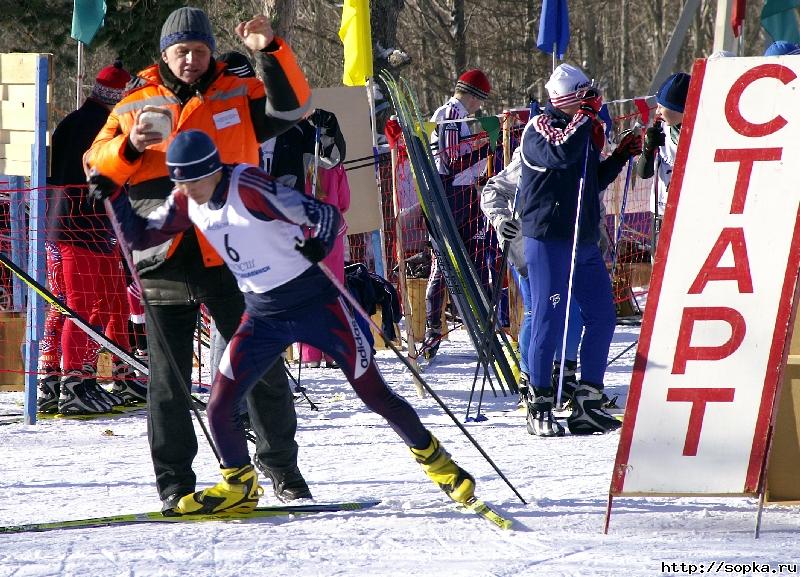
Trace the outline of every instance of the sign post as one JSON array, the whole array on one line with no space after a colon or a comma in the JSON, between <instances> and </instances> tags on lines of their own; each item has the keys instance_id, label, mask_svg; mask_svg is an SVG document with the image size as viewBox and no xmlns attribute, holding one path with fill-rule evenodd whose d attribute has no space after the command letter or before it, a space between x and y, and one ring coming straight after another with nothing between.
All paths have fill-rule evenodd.
<instances>
[{"instance_id":1,"label":"sign post","mask_svg":"<svg viewBox=\"0 0 800 577\"><path fill-rule=\"evenodd\" d=\"M46 236L46 179L48 171L48 102L51 91L52 71L52 56L48 54L20 53L0 54L0 173L22 177L30 177L30 194L28 199L28 237L27 266L18 261L37 282L46 285L46 271L44 243ZM27 328L24 366L25 378L24 412L26 424L34 424L36 420L36 396L39 344L44 328L45 306L30 289L27 300L26 323ZM25 251L21 250L23 231L15 219L14 257L22 257ZM17 196L21 194L23 178L16 178ZM15 283L15 303L21 304L17 291L20 285Z\"/></svg>"},{"instance_id":2,"label":"sign post","mask_svg":"<svg viewBox=\"0 0 800 577\"><path fill-rule=\"evenodd\" d=\"M796 91L800 86L800 57L699 60L694 66L680 142L645 315L609 497L608 523L613 497L653 495L764 496L767 459L792 332L800 257L800 189L796 185L795 159L800 155L800 141L795 136L800 117L795 109ZM800 462L794 461L796 476Z\"/></svg>"}]
</instances>

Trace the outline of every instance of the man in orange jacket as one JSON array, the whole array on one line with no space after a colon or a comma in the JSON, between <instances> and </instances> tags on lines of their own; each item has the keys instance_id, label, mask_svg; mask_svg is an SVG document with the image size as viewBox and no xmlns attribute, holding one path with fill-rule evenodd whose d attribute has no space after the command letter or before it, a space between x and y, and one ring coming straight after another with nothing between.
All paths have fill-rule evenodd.
<instances>
[{"instance_id":1,"label":"man in orange jacket","mask_svg":"<svg viewBox=\"0 0 800 577\"><path fill-rule=\"evenodd\" d=\"M252 52L265 80L239 78L213 59L215 40L207 15L200 9L183 6L170 14L163 25L160 39L161 61L140 72L132 89L114 109L86 156L91 167L120 186L128 184L130 201L135 211L145 216L168 197L172 188L165 161L167 147L179 131L201 129L212 137L224 163L259 163L259 143L291 127L309 111L311 91L287 43L275 36L266 17L258 16L237 26L235 32ZM200 232L193 228L150 249L132 253L149 304L146 321L149 328L158 323L165 339L151 331L148 340L150 366L148 436L163 513L170 516L181 497L194 492L196 478L191 466L197 451L197 441L185 397L177 388L188 386L191 374L193 336L200 304L206 305L223 337L229 340L239 323L245 305L233 276ZM255 464L272 480L276 496L284 501L312 496L297 466L296 421L293 401L281 361L270 368L248 398L249 417L257 437ZM141 114L154 108L162 122L145 121ZM182 373L176 376L167 360L172 353ZM169 133L161 131L171 125Z\"/></svg>"}]
</instances>

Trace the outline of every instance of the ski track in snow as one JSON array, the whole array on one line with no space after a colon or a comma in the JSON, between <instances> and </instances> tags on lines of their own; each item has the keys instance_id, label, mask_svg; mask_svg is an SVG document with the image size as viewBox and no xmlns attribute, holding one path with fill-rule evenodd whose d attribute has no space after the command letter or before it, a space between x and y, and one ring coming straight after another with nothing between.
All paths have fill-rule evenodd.
<instances>
[{"instance_id":1,"label":"ski track in snow","mask_svg":"<svg viewBox=\"0 0 800 577\"><path fill-rule=\"evenodd\" d=\"M321 410L313 413L303 400L297 403L301 468L318 502L381 499L381 505L365 511L263 519L251 522L157 524L0 535L0 577L89 576L362 576L430 575L503 577L577 575L687 575L662 569L662 563L799 563L797 509L771 506L764 511L761 539L753 539L757 502L742 498L616 498L608 536L602 533L607 495L620 434L540 440L527 434L521 413L501 413L516 405L516 396L494 396L487 386L482 409L489 420L465 425L530 504L523 505L431 398L418 399L410 377L391 351L379 351L379 361L387 380L417 408L426 424L477 481L478 495L515 521L516 531L501 531L476 515L459 512L419 469L400 440L378 416L368 413L336 369L302 369L302 381ZM158 510L143 412L121 418L89 421L45 420L31 428L20 424L0 425L2 447L0 525L10 525ZM476 360L465 332L457 331L441 346L440 357L424 376L462 422L465 415ZM635 353L633 348L607 372L607 392L625 399ZM201 448L195 463L199 489L220 480L212 454L196 426ZM610 359L638 338L638 327L618 327ZM21 411L22 393L0 393L0 414ZM269 486L261 505L277 504ZM470 415L475 416L476 392Z\"/></svg>"}]
</instances>

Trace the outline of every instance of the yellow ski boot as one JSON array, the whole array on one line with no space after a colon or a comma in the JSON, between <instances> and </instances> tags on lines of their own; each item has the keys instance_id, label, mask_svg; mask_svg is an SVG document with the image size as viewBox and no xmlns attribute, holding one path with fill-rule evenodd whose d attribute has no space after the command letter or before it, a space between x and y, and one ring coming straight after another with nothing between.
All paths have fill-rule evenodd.
<instances>
[{"instance_id":1,"label":"yellow ski boot","mask_svg":"<svg viewBox=\"0 0 800 577\"><path fill-rule=\"evenodd\" d=\"M435 437L431 434L431 443L427 448L423 449L410 448L411 453L427 475L454 501L464 504L474 497L475 481L471 475L455 463L448 452L443 448Z\"/></svg>"},{"instance_id":2,"label":"yellow ski boot","mask_svg":"<svg viewBox=\"0 0 800 577\"><path fill-rule=\"evenodd\" d=\"M182 515L201 514L214 514L227 512L245 514L252 512L256 508L259 499L263 494L263 489L258 483L258 476L253 466L249 464L238 468L221 468L223 481L210 488L187 495L181 498L175 510Z\"/></svg>"}]
</instances>

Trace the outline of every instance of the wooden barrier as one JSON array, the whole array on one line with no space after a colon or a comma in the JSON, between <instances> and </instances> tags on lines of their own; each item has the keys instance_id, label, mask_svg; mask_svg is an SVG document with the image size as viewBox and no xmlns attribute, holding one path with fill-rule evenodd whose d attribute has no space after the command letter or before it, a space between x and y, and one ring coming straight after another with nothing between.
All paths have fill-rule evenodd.
<instances>
[{"instance_id":1,"label":"wooden barrier","mask_svg":"<svg viewBox=\"0 0 800 577\"><path fill-rule=\"evenodd\" d=\"M25 313L13 312L0 312L0 391L22 391L24 387L24 370L22 348L25 338Z\"/></svg>"}]
</instances>

